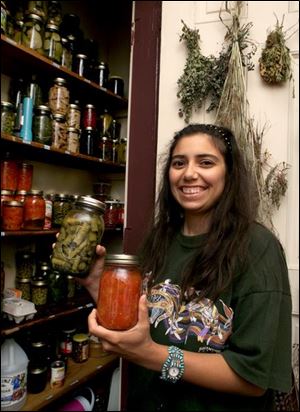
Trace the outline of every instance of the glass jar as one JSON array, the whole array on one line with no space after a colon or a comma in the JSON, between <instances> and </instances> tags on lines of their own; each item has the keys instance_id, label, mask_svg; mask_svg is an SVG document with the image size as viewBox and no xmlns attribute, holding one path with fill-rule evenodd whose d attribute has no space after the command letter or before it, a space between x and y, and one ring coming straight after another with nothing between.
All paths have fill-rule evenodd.
<instances>
[{"instance_id":1,"label":"glass jar","mask_svg":"<svg viewBox=\"0 0 300 412\"><path fill-rule=\"evenodd\" d=\"M112 201L107 201L105 202L106 206L105 214L104 215L104 219L105 227L108 228L112 229L116 228L118 221L118 201L114 200L110 200Z\"/></svg>"},{"instance_id":2,"label":"glass jar","mask_svg":"<svg viewBox=\"0 0 300 412\"><path fill-rule=\"evenodd\" d=\"M13 104L9 102L3 101L1 101L1 132L6 132L4 133L12 134L14 126L15 118L15 109Z\"/></svg>"},{"instance_id":3,"label":"glass jar","mask_svg":"<svg viewBox=\"0 0 300 412\"><path fill-rule=\"evenodd\" d=\"M138 317L138 308L142 285L142 277L138 265L138 261L136 256L120 254L118 255L106 255L105 264L103 272L100 278L97 308L97 316L99 324L108 329L117 330L126 330L131 328L137 323Z\"/></svg>"},{"instance_id":4,"label":"glass jar","mask_svg":"<svg viewBox=\"0 0 300 412\"><path fill-rule=\"evenodd\" d=\"M53 269L68 275L80 277L85 277L88 273L91 264L96 254L96 246L101 240L104 230L103 214L105 209L105 204L89 196L80 196L76 202L73 209L69 211L63 221L59 236L53 250L52 259L52 265Z\"/></svg>"},{"instance_id":5,"label":"glass jar","mask_svg":"<svg viewBox=\"0 0 300 412\"><path fill-rule=\"evenodd\" d=\"M3 0L1 0L1 33L6 34L7 20L8 8L7 10L6 2Z\"/></svg>"},{"instance_id":6,"label":"glass jar","mask_svg":"<svg viewBox=\"0 0 300 412\"><path fill-rule=\"evenodd\" d=\"M101 87L107 88L107 85L109 74L109 70L108 65L104 62L100 62L100 63L94 70L94 76L93 80Z\"/></svg>"},{"instance_id":7,"label":"glass jar","mask_svg":"<svg viewBox=\"0 0 300 412\"><path fill-rule=\"evenodd\" d=\"M26 190L19 190L15 192L14 200L24 203L26 197L28 193Z\"/></svg>"},{"instance_id":8,"label":"glass jar","mask_svg":"<svg viewBox=\"0 0 300 412\"><path fill-rule=\"evenodd\" d=\"M119 76L111 76L108 81L107 86L108 90L110 90L117 95L118 95L122 97L124 96L124 80Z\"/></svg>"},{"instance_id":9,"label":"glass jar","mask_svg":"<svg viewBox=\"0 0 300 412\"><path fill-rule=\"evenodd\" d=\"M61 24L62 20L62 11L61 2L59 1L49 1L48 4L48 13L47 22L51 24L54 24L58 26Z\"/></svg>"},{"instance_id":10,"label":"glass jar","mask_svg":"<svg viewBox=\"0 0 300 412\"><path fill-rule=\"evenodd\" d=\"M24 204L24 219L23 226L24 230L43 230L45 218L45 201L43 197L43 191L36 190L32 190L27 194Z\"/></svg>"},{"instance_id":11,"label":"glass jar","mask_svg":"<svg viewBox=\"0 0 300 412\"><path fill-rule=\"evenodd\" d=\"M48 289L49 287L48 293L49 301L54 303L58 303L66 300L67 296L67 278L62 274L57 271L51 271L48 278Z\"/></svg>"},{"instance_id":12,"label":"glass jar","mask_svg":"<svg viewBox=\"0 0 300 412\"><path fill-rule=\"evenodd\" d=\"M70 104L69 107L67 115L67 123L69 127L73 127L77 129L80 129L80 120L81 114L79 106L76 104Z\"/></svg>"},{"instance_id":13,"label":"glass jar","mask_svg":"<svg viewBox=\"0 0 300 412\"><path fill-rule=\"evenodd\" d=\"M46 8L47 6L45 1L39 1L35 0L37 1L28 1L27 7L26 14L28 14L32 13L38 15L40 18L41 16L42 21L45 21L47 14L47 10Z\"/></svg>"},{"instance_id":14,"label":"glass jar","mask_svg":"<svg viewBox=\"0 0 300 412\"><path fill-rule=\"evenodd\" d=\"M69 201L69 196L66 194L56 194L54 198L53 205L53 215L52 222L54 227L60 227L62 223L64 218L71 208L71 205Z\"/></svg>"},{"instance_id":15,"label":"glass jar","mask_svg":"<svg viewBox=\"0 0 300 412\"><path fill-rule=\"evenodd\" d=\"M60 114L66 116L68 110L69 104L69 91L66 85L67 84L65 79L60 77L58 77L54 79L54 85L50 88L49 93L49 106L53 114Z\"/></svg>"},{"instance_id":16,"label":"glass jar","mask_svg":"<svg viewBox=\"0 0 300 412\"><path fill-rule=\"evenodd\" d=\"M79 76L86 77L87 71L87 67L88 59L87 55L83 54L76 54L75 59L74 57L73 71L79 75Z\"/></svg>"},{"instance_id":17,"label":"glass jar","mask_svg":"<svg viewBox=\"0 0 300 412\"><path fill-rule=\"evenodd\" d=\"M33 170L33 165L28 163L23 162L18 164L18 175L17 190L21 190L30 191L32 186Z\"/></svg>"},{"instance_id":18,"label":"glass jar","mask_svg":"<svg viewBox=\"0 0 300 412\"><path fill-rule=\"evenodd\" d=\"M46 261L40 261L39 263L38 261L36 272L34 276L34 280L45 280L47 281L51 272L51 270L50 263L49 263Z\"/></svg>"},{"instance_id":19,"label":"glass jar","mask_svg":"<svg viewBox=\"0 0 300 412\"><path fill-rule=\"evenodd\" d=\"M34 108L43 104L43 93L42 89L40 85L40 80L37 79L37 76L33 75L31 80L30 83L28 83L25 94L25 98L27 96L31 98L33 103L33 108Z\"/></svg>"},{"instance_id":20,"label":"glass jar","mask_svg":"<svg viewBox=\"0 0 300 412\"><path fill-rule=\"evenodd\" d=\"M1 189L14 191L17 189L18 175L18 165L16 161L9 159L7 160L1 160Z\"/></svg>"},{"instance_id":21,"label":"glass jar","mask_svg":"<svg viewBox=\"0 0 300 412\"><path fill-rule=\"evenodd\" d=\"M73 342L73 335L75 334L76 330L76 328L69 328L67 329L63 329L61 334L60 345L60 352L67 355L71 355L72 354Z\"/></svg>"},{"instance_id":22,"label":"glass jar","mask_svg":"<svg viewBox=\"0 0 300 412\"><path fill-rule=\"evenodd\" d=\"M126 163L127 149L127 139L125 138L121 138L118 145L118 161L120 164L124 164Z\"/></svg>"},{"instance_id":23,"label":"glass jar","mask_svg":"<svg viewBox=\"0 0 300 412\"><path fill-rule=\"evenodd\" d=\"M52 127L52 148L60 149L63 150L67 150L67 128L65 116L61 114L53 114Z\"/></svg>"},{"instance_id":24,"label":"glass jar","mask_svg":"<svg viewBox=\"0 0 300 412\"><path fill-rule=\"evenodd\" d=\"M45 305L47 303L48 289L47 281L45 280L32 280L31 283L31 301L37 306Z\"/></svg>"},{"instance_id":25,"label":"glass jar","mask_svg":"<svg viewBox=\"0 0 300 412\"><path fill-rule=\"evenodd\" d=\"M16 199L15 198L14 191L10 190L1 190L1 220L2 218L2 205L3 201L7 201L18 200Z\"/></svg>"},{"instance_id":26,"label":"glass jar","mask_svg":"<svg viewBox=\"0 0 300 412\"><path fill-rule=\"evenodd\" d=\"M79 153L80 132L80 130L76 128L72 127L68 127L67 130L67 150L73 153Z\"/></svg>"},{"instance_id":27,"label":"glass jar","mask_svg":"<svg viewBox=\"0 0 300 412\"><path fill-rule=\"evenodd\" d=\"M94 129L96 129L97 125L96 110L95 106L92 104L87 104L84 109L83 114L83 126L84 128L91 127Z\"/></svg>"},{"instance_id":28,"label":"glass jar","mask_svg":"<svg viewBox=\"0 0 300 412\"><path fill-rule=\"evenodd\" d=\"M23 221L23 203L13 200L11 201L3 201L2 204L2 229L5 230L10 231L10 230L14 231L21 230Z\"/></svg>"},{"instance_id":29,"label":"glass jar","mask_svg":"<svg viewBox=\"0 0 300 412\"><path fill-rule=\"evenodd\" d=\"M76 287L75 278L72 276L67 276L68 287L67 298L70 299L74 298L75 294Z\"/></svg>"},{"instance_id":30,"label":"glass jar","mask_svg":"<svg viewBox=\"0 0 300 412\"><path fill-rule=\"evenodd\" d=\"M45 105L40 105L35 108L35 113L33 117L33 141L46 145L51 145L52 141L52 122L51 111L49 107Z\"/></svg>"},{"instance_id":31,"label":"glass jar","mask_svg":"<svg viewBox=\"0 0 300 412\"><path fill-rule=\"evenodd\" d=\"M124 224L124 212L125 214L124 207L124 202L119 202L118 206L117 221L117 227L118 227L122 228Z\"/></svg>"},{"instance_id":32,"label":"glass jar","mask_svg":"<svg viewBox=\"0 0 300 412\"><path fill-rule=\"evenodd\" d=\"M27 389L29 393L31 393L36 394L41 392L45 389L47 382L47 366L37 365L32 365L30 362L28 366Z\"/></svg>"},{"instance_id":33,"label":"glass jar","mask_svg":"<svg viewBox=\"0 0 300 412\"><path fill-rule=\"evenodd\" d=\"M24 278L20 279L16 279L16 288L22 291L22 299L29 300L30 302L31 298L31 279L29 278Z\"/></svg>"},{"instance_id":34,"label":"glass jar","mask_svg":"<svg viewBox=\"0 0 300 412\"><path fill-rule=\"evenodd\" d=\"M24 22L22 34L22 45L37 51L43 55L43 19L39 15L31 13L27 15Z\"/></svg>"},{"instance_id":35,"label":"glass jar","mask_svg":"<svg viewBox=\"0 0 300 412\"><path fill-rule=\"evenodd\" d=\"M109 113L107 109L106 108L102 114L101 113L100 120L100 124L99 128L100 132L100 136L111 137L110 131L111 131L112 124L113 118L111 114Z\"/></svg>"},{"instance_id":36,"label":"glass jar","mask_svg":"<svg viewBox=\"0 0 300 412\"><path fill-rule=\"evenodd\" d=\"M89 337L87 334L81 333L79 334L75 334L73 337L73 343L72 356L74 361L78 363L84 362L88 360L89 354Z\"/></svg>"},{"instance_id":37,"label":"glass jar","mask_svg":"<svg viewBox=\"0 0 300 412\"><path fill-rule=\"evenodd\" d=\"M70 70L72 70L72 65L73 57L72 52L70 46L69 40L66 38L62 37L61 40L62 46L61 65L66 68Z\"/></svg>"},{"instance_id":38,"label":"glass jar","mask_svg":"<svg viewBox=\"0 0 300 412\"><path fill-rule=\"evenodd\" d=\"M10 39L14 39L14 35L15 31L14 26L14 19L11 14L9 10L8 10L7 14L6 29L6 36L10 38Z\"/></svg>"},{"instance_id":39,"label":"glass jar","mask_svg":"<svg viewBox=\"0 0 300 412\"><path fill-rule=\"evenodd\" d=\"M24 21L22 20L16 20L15 25L14 38L14 40L19 46L22 42L22 34L24 23Z\"/></svg>"},{"instance_id":40,"label":"glass jar","mask_svg":"<svg viewBox=\"0 0 300 412\"><path fill-rule=\"evenodd\" d=\"M20 280L21 279L30 279L34 276L35 270L35 258L33 253L28 251L17 251L16 254L15 258L16 266L16 279Z\"/></svg>"},{"instance_id":41,"label":"glass jar","mask_svg":"<svg viewBox=\"0 0 300 412\"><path fill-rule=\"evenodd\" d=\"M47 357L48 351L47 344L45 340L41 340L37 335L30 343L29 357L30 359L31 364L36 366L41 365L46 365L47 361Z\"/></svg>"},{"instance_id":42,"label":"glass jar","mask_svg":"<svg viewBox=\"0 0 300 412\"><path fill-rule=\"evenodd\" d=\"M86 127L83 131L80 138L80 153L85 154L91 156L98 156L98 153L97 134L95 129L91 127Z\"/></svg>"},{"instance_id":43,"label":"glass jar","mask_svg":"<svg viewBox=\"0 0 300 412\"><path fill-rule=\"evenodd\" d=\"M54 196L54 194L47 194L44 196L45 200L45 218L44 229L51 229L52 225L53 206Z\"/></svg>"},{"instance_id":44,"label":"glass jar","mask_svg":"<svg viewBox=\"0 0 300 412\"><path fill-rule=\"evenodd\" d=\"M117 139L113 139L112 142L112 149L111 158L112 162L117 163L118 161L118 141Z\"/></svg>"},{"instance_id":45,"label":"glass jar","mask_svg":"<svg viewBox=\"0 0 300 412\"><path fill-rule=\"evenodd\" d=\"M104 136L102 137L101 137L99 145L99 158L103 161L111 161L112 159L112 141L108 137Z\"/></svg>"},{"instance_id":46,"label":"glass jar","mask_svg":"<svg viewBox=\"0 0 300 412\"><path fill-rule=\"evenodd\" d=\"M61 61L62 51L62 46L61 39L59 31L59 26L58 26L54 24L47 24L45 30L44 42L43 44L44 52L45 56L54 61L58 63L62 62Z\"/></svg>"}]
</instances>

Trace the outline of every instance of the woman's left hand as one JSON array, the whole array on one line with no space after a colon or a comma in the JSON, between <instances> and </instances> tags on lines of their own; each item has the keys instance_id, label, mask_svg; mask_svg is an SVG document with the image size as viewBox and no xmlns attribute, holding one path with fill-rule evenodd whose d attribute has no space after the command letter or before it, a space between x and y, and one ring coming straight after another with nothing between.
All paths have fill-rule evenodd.
<instances>
[{"instance_id":1,"label":"woman's left hand","mask_svg":"<svg viewBox=\"0 0 300 412\"><path fill-rule=\"evenodd\" d=\"M88 324L90 333L100 338L104 350L118 354L134 362L139 362L139 359L143 359L143 353L149 352L149 347L154 343L150 335L150 327L146 295L145 294L140 297L139 304L138 322L135 326L128 330L124 331L114 331L105 328L98 324L96 308L91 312L88 318Z\"/></svg>"}]
</instances>

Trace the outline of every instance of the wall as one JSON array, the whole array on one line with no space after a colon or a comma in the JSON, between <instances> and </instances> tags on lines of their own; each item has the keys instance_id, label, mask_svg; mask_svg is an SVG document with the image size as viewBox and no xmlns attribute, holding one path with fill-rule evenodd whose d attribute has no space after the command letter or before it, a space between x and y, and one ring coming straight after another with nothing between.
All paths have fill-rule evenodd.
<instances>
[{"instance_id":1,"label":"wall","mask_svg":"<svg viewBox=\"0 0 300 412\"><path fill-rule=\"evenodd\" d=\"M242 23L253 22L250 36L257 44L258 49L253 59L255 70L247 74L247 95L250 106L250 113L254 118L258 125L268 124L267 132L264 138L264 146L271 153L274 164L284 161L291 165L288 176L289 187L286 195L279 210L274 216L274 223L280 239L286 251L293 301L293 341L298 343L299 329L299 234L298 230L299 212L299 180L298 176L299 166L299 145L298 140L299 120L298 115L299 99L298 86L299 52L298 31L286 42L292 54L296 97L292 98L292 83L287 83L279 87L266 85L260 77L257 63L264 45L268 31L274 28L276 21L275 14L281 23L284 14L284 30L289 28L298 21L298 2L292 1L280 1L276 2L262 1L247 1ZM216 1L162 1L162 10L161 65L160 72L158 143L158 157L157 176L160 171L159 158L175 131L179 130L185 126L184 120L178 116L179 102L176 96L177 90L177 81L183 72L186 56L186 46L179 40L182 30L181 19L191 28L199 28L201 52L205 55L213 54L217 55L222 46L226 29L219 19L219 10L222 2ZM208 114L202 110L192 116L191 122L214 122L214 114Z\"/></svg>"}]
</instances>

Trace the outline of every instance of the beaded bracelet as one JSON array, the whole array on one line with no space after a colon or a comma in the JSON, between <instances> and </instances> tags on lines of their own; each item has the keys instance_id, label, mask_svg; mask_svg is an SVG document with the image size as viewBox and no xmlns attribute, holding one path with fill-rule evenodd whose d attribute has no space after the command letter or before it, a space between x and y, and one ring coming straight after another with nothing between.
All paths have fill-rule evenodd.
<instances>
[{"instance_id":1,"label":"beaded bracelet","mask_svg":"<svg viewBox=\"0 0 300 412\"><path fill-rule=\"evenodd\" d=\"M169 346L168 349L169 355L167 359L163 365L161 373L161 379L162 379L169 382L175 383L183 376L184 370L184 366L183 351L180 349L174 346Z\"/></svg>"}]
</instances>

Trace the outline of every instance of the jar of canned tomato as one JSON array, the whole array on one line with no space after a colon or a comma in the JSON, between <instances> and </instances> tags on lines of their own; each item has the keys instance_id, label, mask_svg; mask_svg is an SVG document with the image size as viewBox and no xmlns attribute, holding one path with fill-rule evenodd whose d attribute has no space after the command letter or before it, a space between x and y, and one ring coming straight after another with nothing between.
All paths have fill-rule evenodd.
<instances>
[{"instance_id":1,"label":"jar of canned tomato","mask_svg":"<svg viewBox=\"0 0 300 412\"><path fill-rule=\"evenodd\" d=\"M137 256L132 255L119 254L115 255L107 255L103 272L100 278L97 308L97 314L98 322L107 329L116 330L126 330L131 328L137 323L138 317L138 306L141 293L142 283L142 277L139 269Z\"/></svg>"},{"instance_id":2,"label":"jar of canned tomato","mask_svg":"<svg viewBox=\"0 0 300 412\"><path fill-rule=\"evenodd\" d=\"M27 194L28 192L25 190L19 190L15 192L14 200L22 202L24 202Z\"/></svg>"},{"instance_id":3,"label":"jar of canned tomato","mask_svg":"<svg viewBox=\"0 0 300 412\"><path fill-rule=\"evenodd\" d=\"M8 159L10 160L2 160L1 163L1 189L14 191L17 190L18 176L18 165L16 161L12 160Z\"/></svg>"},{"instance_id":4,"label":"jar of canned tomato","mask_svg":"<svg viewBox=\"0 0 300 412\"><path fill-rule=\"evenodd\" d=\"M37 190L31 190L26 197L24 204L24 217L23 228L26 230L42 230L44 226L45 216L45 200L43 197L43 191Z\"/></svg>"},{"instance_id":5,"label":"jar of canned tomato","mask_svg":"<svg viewBox=\"0 0 300 412\"><path fill-rule=\"evenodd\" d=\"M33 165L31 164L22 162L18 164L18 175L17 190L21 190L30 191L32 186L33 169Z\"/></svg>"},{"instance_id":6,"label":"jar of canned tomato","mask_svg":"<svg viewBox=\"0 0 300 412\"><path fill-rule=\"evenodd\" d=\"M9 230L15 231L19 230L22 228L23 218L23 203L14 200L10 201L4 201L2 205L2 229L4 230L11 231Z\"/></svg>"},{"instance_id":7,"label":"jar of canned tomato","mask_svg":"<svg viewBox=\"0 0 300 412\"><path fill-rule=\"evenodd\" d=\"M16 200L14 195L14 191L10 190L1 190L1 219L2 217L2 202L7 201Z\"/></svg>"}]
</instances>

